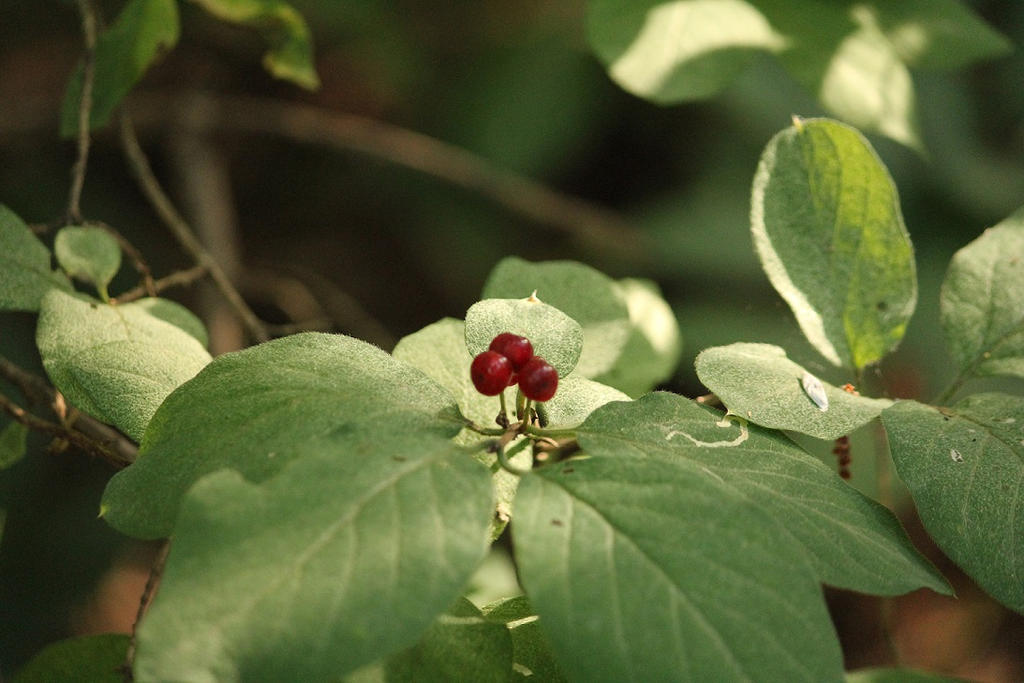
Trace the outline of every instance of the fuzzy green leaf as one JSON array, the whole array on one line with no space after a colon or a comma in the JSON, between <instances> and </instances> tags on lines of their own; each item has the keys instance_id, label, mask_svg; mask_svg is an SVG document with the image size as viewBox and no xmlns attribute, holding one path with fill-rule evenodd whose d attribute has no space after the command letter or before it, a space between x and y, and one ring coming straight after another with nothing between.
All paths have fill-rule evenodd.
<instances>
[{"instance_id":1,"label":"fuzzy green leaf","mask_svg":"<svg viewBox=\"0 0 1024 683\"><path fill-rule=\"evenodd\" d=\"M861 397L823 382L828 402L827 410L821 411L809 396L802 383L807 370L787 358L785 350L772 344L736 343L731 345L707 349L700 353L695 362L697 374L706 387L719 397L730 412L765 427L795 431L823 439L834 439L847 434L878 417L883 409L892 404L890 400Z\"/></svg>"},{"instance_id":2,"label":"fuzzy green leaf","mask_svg":"<svg viewBox=\"0 0 1024 683\"><path fill-rule=\"evenodd\" d=\"M106 124L121 101L141 78L152 63L176 45L179 35L179 19L176 0L129 0L112 24L98 38L95 53L95 72L90 115L90 127L95 128ZM83 80L83 67L79 63L68 84L61 110L61 135L71 137L77 134L79 126L79 111Z\"/></svg>"},{"instance_id":3,"label":"fuzzy green leaf","mask_svg":"<svg viewBox=\"0 0 1024 683\"><path fill-rule=\"evenodd\" d=\"M747 425L673 394L657 392L630 403L611 403L595 411L579 429L578 437L584 452L594 456L654 458L668 461L676 467L714 478L721 486L748 499L761 517L777 520L807 551L818 580L834 586L880 595L898 595L925 586L946 594L950 590L941 576L914 548L891 511L856 491L818 460L778 433Z\"/></svg>"},{"instance_id":4,"label":"fuzzy green leaf","mask_svg":"<svg viewBox=\"0 0 1024 683\"><path fill-rule=\"evenodd\" d=\"M587 32L590 45L613 79L625 90L659 103L670 103L709 97L727 86L755 53L780 49L784 42L760 12L750 3L739 0L595 0L588 4Z\"/></svg>"},{"instance_id":5,"label":"fuzzy green leaf","mask_svg":"<svg viewBox=\"0 0 1024 683\"><path fill-rule=\"evenodd\" d=\"M149 314L144 306L134 303L112 306L86 297L53 290L42 300L36 338L45 369L52 382L72 404L96 418L116 426L135 440L140 440L154 412L170 392L191 378L210 361L210 356L195 339L177 327Z\"/></svg>"},{"instance_id":6,"label":"fuzzy green leaf","mask_svg":"<svg viewBox=\"0 0 1024 683\"><path fill-rule=\"evenodd\" d=\"M25 454L27 445L28 427L19 422L12 421L0 430L0 471L9 467L19 461Z\"/></svg>"},{"instance_id":7,"label":"fuzzy green leaf","mask_svg":"<svg viewBox=\"0 0 1024 683\"><path fill-rule=\"evenodd\" d=\"M321 85L314 66L312 38L308 26L299 12L291 5L280 0L191 0L212 15L224 21L258 29L269 44L269 49L263 57L264 68L276 78L283 79L309 90L316 90Z\"/></svg>"},{"instance_id":8,"label":"fuzzy green leaf","mask_svg":"<svg viewBox=\"0 0 1024 683\"><path fill-rule=\"evenodd\" d=\"M842 674L842 657L815 577L799 544L755 505L711 475L661 460L612 456L568 461L533 471L519 486L520 513L513 522L514 545L522 582L559 661L570 678L581 680L737 680L838 681Z\"/></svg>"},{"instance_id":9,"label":"fuzzy green leaf","mask_svg":"<svg viewBox=\"0 0 1024 683\"><path fill-rule=\"evenodd\" d=\"M566 680L556 661L550 645L540 628L538 618L527 597L520 596L497 601L483 607L482 612L489 620L504 623L511 635L514 653L514 661L518 672L526 672L536 680L560 683Z\"/></svg>"},{"instance_id":10,"label":"fuzzy green leaf","mask_svg":"<svg viewBox=\"0 0 1024 683\"><path fill-rule=\"evenodd\" d=\"M560 381L558 390L553 398L538 406L547 427L564 429L578 426L596 409L612 401L630 401L630 397L617 389L576 375L572 375Z\"/></svg>"},{"instance_id":11,"label":"fuzzy green leaf","mask_svg":"<svg viewBox=\"0 0 1024 683\"><path fill-rule=\"evenodd\" d=\"M910 401L900 401L881 413L897 472L909 488L926 529L939 546L988 593L1011 609L1024 613L1024 543L1020 540L1024 523L1024 417L1024 398L995 393L971 395L951 408L937 408Z\"/></svg>"},{"instance_id":12,"label":"fuzzy green leaf","mask_svg":"<svg viewBox=\"0 0 1024 683\"><path fill-rule=\"evenodd\" d=\"M145 539L170 535L183 494L204 474L230 467L252 482L260 482L278 473L291 460L322 447L368 450L386 441L413 434L454 436L463 424L451 394L421 372L365 342L339 335L309 333L288 337L218 357L197 376L170 395L155 414L143 440L138 461L113 477L103 495L102 508L108 523L124 533Z\"/></svg>"},{"instance_id":13,"label":"fuzzy green leaf","mask_svg":"<svg viewBox=\"0 0 1024 683\"><path fill-rule=\"evenodd\" d=\"M260 484L247 482L239 472L225 470L202 477L185 496L160 590L140 630L135 668L136 680L335 680L363 665L413 645L434 619L452 603L488 549L488 517L492 505L488 471L445 438L416 435L352 449L344 436L318 440L304 457L293 461L276 476Z\"/></svg>"},{"instance_id":14,"label":"fuzzy green leaf","mask_svg":"<svg viewBox=\"0 0 1024 683\"><path fill-rule=\"evenodd\" d=\"M72 277L94 285L103 300L108 299L107 287L119 270L121 263L121 250L119 244L107 231L95 226L68 226L58 231L54 244L54 253L62 268Z\"/></svg>"},{"instance_id":15,"label":"fuzzy green leaf","mask_svg":"<svg viewBox=\"0 0 1024 683\"><path fill-rule=\"evenodd\" d=\"M576 366L581 354L584 337L580 324L560 310L535 298L521 299L486 299L471 306L465 316L465 344L472 357L487 349L494 337L503 332L509 332L527 337L531 342L535 355L543 357L558 371L560 378L568 376Z\"/></svg>"},{"instance_id":16,"label":"fuzzy green leaf","mask_svg":"<svg viewBox=\"0 0 1024 683\"><path fill-rule=\"evenodd\" d=\"M63 273L51 270L51 256L49 251L35 236L23 221L10 209L0 203L0 310L37 311L44 295L52 288L69 291L73 288Z\"/></svg>"},{"instance_id":17,"label":"fuzzy green leaf","mask_svg":"<svg viewBox=\"0 0 1024 683\"><path fill-rule=\"evenodd\" d=\"M948 346L961 372L970 375L1010 375L1024 378L1024 208L983 234L954 255L942 287L940 299L942 322Z\"/></svg>"},{"instance_id":18,"label":"fuzzy green leaf","mask_svg":"<svg viewBox=\"0 0 1024 683\"><path fill-rule=\"evenodd\" d=\"M771 283L791 307L805 336L832 364L860 368L877 361L899 344L915 306L917 295L916 271L912 247L901 215L897 193L889 173L865 138L849 126L827 119L803 120L773 137L762 156L753 185L751 224L755 247Z\"/></svg>"},{"instance_id":19,"label":"fuzzy green leaf","mask_svg":"<svg viewBox=\"0 0 1024 683\"><path fill-rule=\"evenodd\" d=\"M496 298L500 299L526 297L536 291L537 298L563 312L577 322L583 328L583 348L574 372L586 377L592 378L613 368L629 339L631 328L627 303L615 281L591 267L572 261L553 261L533 263L514 257L507 257L497 264L489 276L481 297L487 299Z\"/></svg>"},{"instance_id":20,"label":"fuzzy green leaf","mask_svg":"<svg viewBox=\"0 0 1024 683\"><path fill-rule=\"evenodd\" d=\"M124 676L120 669L126 659L130 636L120 634L103 634L71 638L53 643L42 650L13 676L12 683L52 683L56 681L87 681L91 683L123 683Z\"/></svg>"},{"instance_id":21,"label":"fuzzy green leaf","mask_svg":"<svg viewBox=\"0 0 1024 683\"><path fill-rule=\"evenodd\" d=\"M912 68L947 69L961 68L974 62L1004 55L1012 51L1012 42L985 23L963 0L903 0L899 2L887 2L883 0L871 4L881 28L903 62Z\"/></svg>"},{"instance_id":22,"label":"fuzzy green leaf","mask_svg":"<svg viewBox=\"0 0 1024 683\"><path fill-rule=\"evenodd\" d=\"M135 302L137 306L144 310L152 316L165 321L181 329L193 337L205 348L209 346L209 336L206 328L202 321L187 308L171 300L159 298L144 298Z\"/></svg>"}]
</instances>

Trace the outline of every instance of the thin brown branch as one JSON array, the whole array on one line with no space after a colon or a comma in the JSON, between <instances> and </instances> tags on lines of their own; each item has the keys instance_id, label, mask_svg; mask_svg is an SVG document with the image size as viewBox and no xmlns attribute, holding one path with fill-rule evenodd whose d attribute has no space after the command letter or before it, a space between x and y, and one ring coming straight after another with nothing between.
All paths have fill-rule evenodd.
<instances>
[{"instance_id":1,"label":"thin brown branch","mask_svg":"<svg viewBox=\"0 0 1024 683\"><path fill-rule=\"evenodd\" d=\"M82 222L80 201L86 173L90 144L90 117L92 106L95 71L95 56L97 37L97 18L91 0L78 0L77 4L81 19L85 48L83 58L82 83L78 115L77 158L72 170L72 180L68 198L67 217L69 222L77 224Z\"/></svg>"},{"instance_id":2,"label":"thin brown branch","mask_svg":"<svg viewBox=\"0 0 1024 683\"><path fill-rule=\"evenodd\" d=\"M138 449L133 442L109 426L100 422L89 416L79 413L65 425L50 422L25 411L8 400L9 404L22 411L33 424L20 420L32 429L57 435L67 440L88 453L101 457L117 468L126 467L136 460ZM17 386L28 402L33 405L43 405L56 415L60 394L43 379L19 367L4 357L0 355L0 377ZM19 420L8 408L4 406L4 410Z\"/></svg>"},{"instance_id":3,"label":"thin brown branch","mask_svg":"<svg viewBox=\"0 0 1024 683\"><path fill-rule=\"evenodd\" d=\"M140 603L132 627L132 631L123 666L124 682L129 683L134 680L133 668L137 644L137 635L138 627L150 604L156 588L165 568L170 548L171 541L168 539L163 541L156 555L140 599Z\"/></svg>"},{"instance_id":4,"label":"thin brown branch","mask_svg":"<svg viewBox=\"0 0 1024 683\"><path fill-rule=\"evenodd\" d=\"M199 280L209 272L205 265L198 265L191 268L174 272L162 278L153 281L151 290L143 284L129 290L117 297L112 299L112 303L125 303L139 299L146 296L155 296L168 289L179 286L187 286Z\"/></svg>"},{"instance_id":5,"label":"thin brown branch","mask_svg":"<svg viewBox=\"0 0 1024 683\"><path fill-rule=\"evenodd\" d=\"M179 125L282 136L295 141L353 151L419 171L482 195L509 209L543 225L548 225L595 248L613 251L618 257L640 260L644 257L644 234L614 212L591 202L556 191L538 182L498 166L476 154L424 134L373 119L296 103L257 98L220 96L201 93L188 96L188 115L175 122ZM133 99L146 122L164 118L172 108L165 97L143 97Z\"/></svg>"},{"instance_id":6,"label":"thin brown branch","mask_svg":"<svg viewBox=\"0 0 1024 683\"><path fill-rule=\"evenodd\" d=\"M259 343L268 340L269 336L264 326L241 296L222 268L209 254L190 227L177 210L155 176L147 158L140 145L131 120L126 110L122 107L121 118L121 140L126 159L142 190L164 223L199 265L206 267L216 285L242 321L251 336Z\"/></svg>"},{"instance_id":7,"label":"thin brown branch","mask_svg":"<svg viewBox=\"0 0 1024 683\"><path fill-rule=\"evenodd\" d=\"M101 228L113 237L118 243L122 251L131 261L135 270L140 274L142 281L141 288L150 296L157 296L151 269L140 251L125 237L115 228L104 222L90 219L89 224Z\"/></svg>"}]
</instances>

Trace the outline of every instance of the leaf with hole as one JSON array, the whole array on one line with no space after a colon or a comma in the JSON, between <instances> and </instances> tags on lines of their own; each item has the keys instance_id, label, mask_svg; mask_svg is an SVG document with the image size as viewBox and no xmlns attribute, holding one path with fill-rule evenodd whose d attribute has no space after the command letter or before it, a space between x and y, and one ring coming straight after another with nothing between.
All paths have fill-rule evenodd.
<instances>
[{"instance_id":1,"label":"leaf with hole","mask_svg":"<svg viewBox=\"0 0 1024 683\"><path fill-rule=\"evenodd\" d=\"M1024 613L1024 544L1020 538L1024 523L1024 407L1024 397L993 393L971 395L950 408L938 408L911 401L900 401L881 413L897 472L909 489L926 530L944 552L988 593L1011 609Z\"/></svg>"},{"instance_id":2,"label":"leaf with hole","mask_svg":"<svg viewBox=\"0 0 1024 683\"><path fill-rule=\"evenodd\" d=\"M859 369L882 358L900 343L917 300L916 268L910 239L904 226L896 189L887 170L864 137L853 128L829 119L797 120L793 126L774 136L763 153L753 184L751 224L755 247L770 281L790 306L805 336L825 358L834 364Z\"/></svg>"},{"instance_id":3,"label":"leaf with hole","mask_svg":"<svg viewBox=\"0 0 1024 683\"><path fill-rule=\"evenodd\" d=\"M306 332L217 357L201 373L171 394L156 413L141 444L139 460L112 478L103 494L102 509L107 522L125 534L142 538L158 538L171 534L182 496L202 475L230 467L257 484L278 473L289 461L320 449L319 444L368 451L389 440L413 435L453 437L464 424L451 393L418 370L365 342L339 335Z\"/></svg>"},{"instance_id":4,"label":"leaf with hole","mask_svg":"<svg viewBox=\"0 0 1024 683\"><path fill-rule=\"evenodd\" d=\"M319 439L305 454L262 483L248 482L238 471L224 470L200 478L184 497L160 590L139 630L135 673L137 680L334 680L364 665L414 645L438 615L453 603L488 549L488 521L492 504L488 471L446 438L412 434L367 448L355 447L344 437Z\"/></svg>"},{"instance_id":5,"label":"leaf with hole","mask_svg":"<svg viewBox=\"0 0 1024 683\"><path fill-rule=\"evenodd\" d=\"M53 290L42 300L36 338L44 368L51 380L71 404L100 420L116 426L137 441L141 440L147 424L166 396L201 370L210 360L210 356L197 340L177 327L149 314L143 305L132 303L114 306L85 297Z\"/></svg>"},{"instance_id":6,"label":"leaf with hole","mask_svg":"<svg viewBox=\"0 0 1024 683\"><path fill-rule=\"evenodd\" d=\"M857 492L823 464L777 432L763 429L723 415L673 394L656 392L629 403L611 403L595 411L579 429L578 438L584 452L593 456L666 460L676 467L712 478L725 488L738 493L757 507L759 516L777 521L806 551L818 580L830 585L880 595L897 595L925 586L943 594L950 591L944 579L916 550L890 510Z\"/></svg>"},{"instance_id":7,"label":"leaf with hole","mask_svg":"<svg viewBox=\"0 0 1024 683\"><path fill-rule=\"evenodd\" d=\"M726 346L709 348L699 354L695 362L697 374L703 384L718 397L730 412L765 427L795 431L823 439L834 439L847 434L877 418L883 409L892 404L891 400L862 397L829 384L822 384L827 410L823 411L810 394L804 381L805 375L813 377L803 367L788 359L784 350L774 345L753 343L736 343Z\"/></svg>"},{"instance_id":8,"label":"leaf with hole","mask_svg":"<svg viewBox=\"0 0 1024 683\"><path fill-rule=\"evenodd\" d=\"M1024 209L1021 209L958 251L952 259L940 293L941 318L947 344L961 372L966 375L1009 375L1024 378Z\"/></svg>"},{"instance_id":9,"label":"leaf with hole","mask_svg":"<svg viewBox=\"0 0 1024 683\"><path fill-rule=\"evenodd\" d=\"M38 311L41 300L50 289L71 290L71 285L63 273L51 270L51 256L49 251L36 237L20 217L0 203L0 310L29 311Z\"/></svg>"}]
</instances>

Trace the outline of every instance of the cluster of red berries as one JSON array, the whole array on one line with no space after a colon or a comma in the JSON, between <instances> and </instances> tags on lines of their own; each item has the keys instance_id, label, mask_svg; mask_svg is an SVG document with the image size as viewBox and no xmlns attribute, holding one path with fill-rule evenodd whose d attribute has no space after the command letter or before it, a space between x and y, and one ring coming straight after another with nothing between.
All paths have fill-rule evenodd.
<instances>
[{"instance_id":1,"label":"cluster of red berries","mask_svg":"<svg viewBox=\"0 0 1024 683\"><path fill-rule=\"evenodd\" d=\"M532 345L527 338L507 332L496 335L488 350L477 355L471 364L470 373L474 385L479 392L488 396L498 395L507 387L518 383L520 391L528 399L541 402L549 400L555 394L558 384L558 371L541 357L534 355Z\"/></svg>"}]
</instances>

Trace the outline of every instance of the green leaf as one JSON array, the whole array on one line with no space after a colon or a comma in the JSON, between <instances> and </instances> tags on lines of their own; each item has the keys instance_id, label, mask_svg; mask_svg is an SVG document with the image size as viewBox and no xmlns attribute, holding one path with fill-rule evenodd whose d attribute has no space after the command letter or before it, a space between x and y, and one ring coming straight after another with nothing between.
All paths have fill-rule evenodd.
<instances>
[{"instance_id":1,"label":"green leaf","mask_svg":"<svg viewBox=\"0 0 1024 683\"><path fill-rule=\"evenodd\" d=\"M583 346L575 371L585 377L592 378L613 368L622 353L632 330L627 303L615 281L591 267L572 261L553 261L534 263L510 256L498 263L489 276L482 294L483 299L499 299L528 297L535 291L538 298L563 312L583 327ZM530 337L537 353L547 358L545 354L536 350L537 343ZM567 374L553 362L561 376Z\"/></svg>"},{"instance_id":2,"label":"green leaf","mask_svg":"<svg viewBox=\"0 0 1024 683\"><path fill-rule=\"evenodd\" d=\"M131 303L115 306L101 303L87 297L52 290L42 301L36 337L44 368L53 383L73 405L100 420L116 426L137 441L141 440L146 427L157 408L171 391L191 378L210 361L210 356L195 339L177 327L150 315L142 305Z\"/></svg>"},{"instance_id":3,"label":"green leaf","mask_svg":"<svg viewBox=\"0 0 1024 683\"><path fill-rule=\"evenodd\" d=\"M503 332L510 332L527 337L531 342L536 356L544 357L558 372L561 379L568 376L576 366L583 346L583 330L576 321L558 309L533 297L526 299L486 299L471 306L465 316L465 344L472 357L487 349L494 337Z\"/></svg>"},{"instance_id":4,"label":"green leaf","mask_svg":"<svg viewBox=\"0 0 1024 683\"><path fill-rule=\"evenodd\" d=\"M87 681L91 683L122 683L124 677L120 670L125 661L130 639L128 635L116 634L105 634L79 637L56 642L43 649L13 677L12 683L52 683L56 681Z\"/></svg>"},{"instance_id":5,"label":"green leaf","mask_svg":"<svg viewBox=\"0 0 1024 683\"><path fill-rule=\"evenodd\" d=\"M555 683L566 680L555 658L550 645L539 626L539 620L528 599L524 595L500 600L482 607L482 612L489 620L504 623L511 634L516 670L537 680Z\"/></svg>"},{"instance_id":6,"label":"green leaf","mask_svg":"<svg viewBox=\"0 0 1024 683\"><path fill-rule=\"evenodd\" d=\"M943 594L950 591L941 575L916 551L891 511L856 491L822 463L778 433L743 424L674 394L657 392L630 403L611 403L594 412L578 431L578 440L587 455L665 460L680 469L714 479L724 488L749 500L761 518L776 520L807 552L818 580L831 585L873 594L898 595L925 586Z\"/></svg>"},{"instance_id":7,"label":"green leaf","mask_svg":"<svg viewBox=\"0 0 1024 683\"><path fill-rule=\"evenodd\" d=\"M655 283L638 279L621 279L616 283L627 305L631 330L627 341L613 367L595 378L602 383L618 388L633 398L651 390L655 385L670 378L678 365L682 350L682 338L676 317Z\"/></svg>"},{"instance_id":8,"label":"green leaf","mask_svg":"<svg viewBox=\"0 0 1024 683\"><path fill-rule=\"evenodd\" d=\"M23 221L10 209L0 203L0 310L37 311L44 295L52 288L71 291L71 285L62 273L51 270L50 263L51 258L49 250L39 241Z\"/></svg>"},{"instance_id":9,"label":"green leaf","mask_svg":"<svg viewBox=\"0 0 1024 683\"><path fill-rule=\"evenodd\" d=\"M892 404L891 400L862 397L822 382L828 401L827 410L823 411L812 401L802 383L807 371L786 357L786 352L778 346L753 343L736 343L726 346L707 349L699 354L695 362L697 374L706 387L719 397L730 412L765 427L795 431L823 439L834 439L847 434L878 417L883 409Z\"/></svg>"},{"instance_id":10,"label":"green leaf","mask_svg":"<svg viewBox=\"0 0 1024 683\"><path fill-rule=\"evenodd\" d=\"M371 449L388 440L414 435L453 437L463 425L454 400L445 389L419 371L365 342L339 335L308 333L287 337L219 357L166 399L152 419L141 445L138 461L113 477L105 490L101 506L107 522L125 534L142 538L157 538L171 534L183 494L204 474L230 467L249 480L259 483L280 472L289 461L322 448Z\"/></svg>"},{"instance_id":11,"label":"green leaf","mask_svg":"<svg viewBox=\"0 0 1024 683\"><path fill-rule=\"evenodd\" d=\"M11 421L0 431L0 471L6 469L19 461L25 454L27 445L28 427L19 422Z\"/></svg>"},{"instance_id":12,"label":"green leaf","mask_svg":"<svg viewBox=\"0 0 1024 683\"><path fill-rule=\"evenodd\" d=\"M277 0L191 0L212 15L224 21L258 29L270 46L263 58L264 68L276 78L283 79L309 90L316 90L321 85L314 66L312 38L308 26L300 13L290 4Z\"/></svg>"},{"instance_id":13,"label":"green leaf","mask_svg":"<svg viewBox=\"0 0 1024 683\"><path fill-rule=\"evenodd\" d=\"M121 263L121 252L120 245L107 231L95 226L68 226L58 231L54 244L54 252L62 268L72 277L94 285L103 300L110 299L106 288L119 270Z\"/></svg>"},{"instance_id":14,"label":"green leaf","mask_svg":"<svg viewBox=\"0 0 1024 683\"><path fill-rule=\"evenodd\" d=\"M941 290L940 301L942 322L948 346L961 372L966 375L1010 375L1024 378L1024 208L983 234L954 255Z\"/></svg>"},{"instance_id":15,"label":"green leaf","mask_svg":"<svg viewBox=\"0 0 1024 683\"><path fill-rule=\"evenodd\" d=\"M568 677L580 680L739 680L833 681L842 679L842 658L817 582L798 543L742 495L697 469L682 468L661 460L641 458L593 457L544 467L524 477L519 494L520 513L513 522L514 546L523 585L540 617L540 623Z\"/></svg>"},{"instance_id":16,"label":"green leaf","mask_svg":"<svg viewBox=\"0 0 1024 683\"><path fill-rule=\"evenodd\" d=\"M750 3L738 0L594 0L588 4L587 31L590 46L607 68L612 79L627 91L659 103L670 103L709 97L727 86L757 52L778 50L784 42L760 12Z\"/></svg>"},{"instance_id":17,"label":"green leaf","mask_svg":"<svg viewBox=\"0 0 1024 683\"><path fill-rule=\"evenodd\" d=\"M904 0L897 3L883 1L874 3L872 8L883 31L902 61L911 68L946 69L957 69L977 61L1005 55L1012 51L1012 44L1008 39L988 25L967 5L960 0Z\"/></svg>"},{"instance_id":18,"label":"green leaf","mask_svg":"<svg viewBox=\"0 0 1024 683\"><path fill-rule=\"evenodd\" d=\"M95 128L106 124L122 100L142 77L151 64L176 45L179 35L179 19L175 0L129 0L112 24L98 37L94 60L95 67L90 116L90 127ZM79 112L83 80L83 65L79 64L68 83L61 110L61 136L74 137L79 129Z\"/></svg>"},{"instance_id":19,"label":"green leaf","mask_svg":"<svg viewBox=\"0 0 1024 683\"><path fill-rule=\"evenodd\" d=\"M564 429L578 426L595 410L601 406L613 401L630 401L630 397L617 389L576 375L571 375L558 383L559 387L554 397L547 402L539 405L538 410L542 411L547 427Z\"/></svg>"},{"instance_id":20,"label":"green leaf","mask_svg":"<svg viewBox=\"0 0 1024 683\"><path fill-rule=\"evenodd\" d=\"M237 471L220 471L201 478L185 496L160 590L138 633L139 647L135 665L136 680L330 680L414 644L438 614L451 605L488 548L488 519L492 504L487 470L444 438L411 434L403 440L382 441L370 448L353 448L344 437L319 441L308 456L293 461L277 475L261 484L250 483Z\"/></svg>"},{"instance_id":21,"label":"green leaf","mask_svg":"<svg viewBox=\"0 0 1024 683\"><path fill-rule=\"evenodd\" d=\"M1024 439L1024 397L992 393L969 396L950 409L937 408L910 401L899 401L881 414L898 474L909 488L925 528L943 551L988 593L1011 609L1024 613L1024 545L1020 542L1024 523Z\"/></svg>"},{"instance_id":22,"label":"green leaf","mask_svg":"<svg viewBox=\"0 0 1024 683\"><path fill-rule=\"evenodd\" d=\"M159 298L144 298L135 302L138 307L144 310L152 316L165 321L181 329L193 337L205 348L209 346L209 337L206 327L198 317L185 307L171 300Z\"/></svg>"},{"instance_id":23,"label":"green leaf","mask_svg":"<svg viewBox=\"0 0 1024 683\"><path fill-rule=\"evenodd\" d=\"M798 120L771 140L762 155L753 185L751 220L754 243L763 266L774 287L790 305L805 336L831 363L859 369L878 360L897 346L903 336L917 299L916 269L911 243L903 223L897 192L890 175L868 142L853 128L829 119Z\"/></svg>"},{"instance_id":24,"label":"green leaf","mask_svg":"<svg viewBox=\"0 0 1024 683\"><path fill-rule=\"evenodd\" d=\"M846 673L846 683L968 683L966 679L946 676L910 669L880 668L872 668L850 672Z\"/></svg>"}]
</instances>

